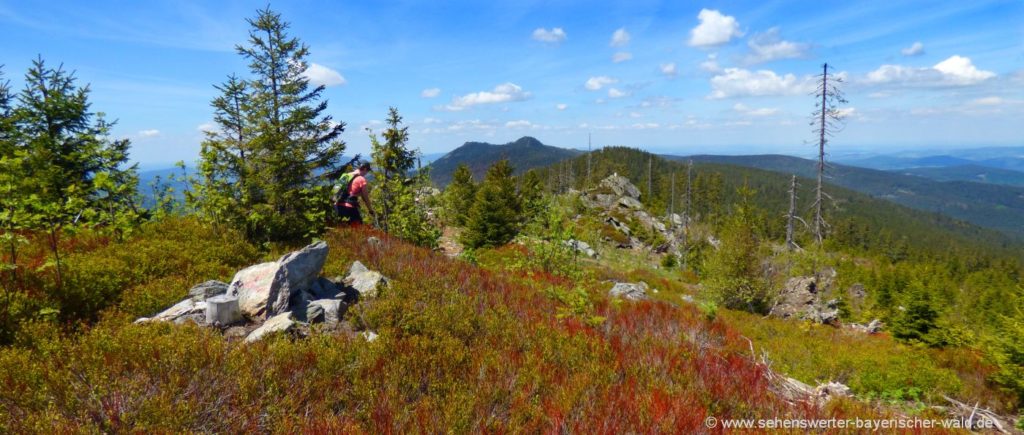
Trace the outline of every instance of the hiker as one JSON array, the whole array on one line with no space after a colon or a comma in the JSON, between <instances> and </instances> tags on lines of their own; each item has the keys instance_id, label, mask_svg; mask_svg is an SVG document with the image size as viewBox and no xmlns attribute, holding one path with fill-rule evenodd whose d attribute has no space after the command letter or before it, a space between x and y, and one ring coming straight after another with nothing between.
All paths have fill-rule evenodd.
<instances>
[{"instance_id":1,"label":"hiker","mask_svg":"<svg viewBox=\"0 0 1024 435\"><path fill-rule=\"evenodd\" d=\"M339 179L334 189L333 199L335 211L342 220L350 225L363 224L363 220L360 211L359 199L362 198L370 215L376 215L371 204L367 187L366 174L372 171L370 164L364 162L355 171L343 174Z\"/></svg>"}]
</instances>

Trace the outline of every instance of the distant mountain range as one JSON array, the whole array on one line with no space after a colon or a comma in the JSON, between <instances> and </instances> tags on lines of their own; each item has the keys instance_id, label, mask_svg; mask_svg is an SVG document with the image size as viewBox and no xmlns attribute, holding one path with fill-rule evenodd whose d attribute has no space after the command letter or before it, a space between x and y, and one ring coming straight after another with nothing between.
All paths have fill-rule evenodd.
<instances>
[{"instance_id":1,"label":"distant mountain range","mask_svg":"<svg viewBox=\"0 0 1024 435\"><path fill-rule=\"evenodd\" d=\"M829 183L920 210L939 213L984 227L994 229L1018 238L1024 238L1024 187L1007 186L966 181L937 181L918 175L833 164L828 171ZM732 156L697 155L688 157L670 156L666 158L682 161L690 159L697 161L743 166L796 175L807 178L815 178L816 161L781 155Z\"/></svg>"},{"instance_id":2,"label":"distant mountain range","mask_svg":"<svg viewBox=\"0 0 1024 435\"><path fill-rule=\"evenodd\" d=\"M467 163L476 181L482 180L488 167L495 162L504 158L508 158L518 174L531 169L545 166L580 155L582 151L567 149L546 145L532 137L526 136L515 141L501 145L479 142L468 142L431 163L429 167L431 179L440 187L447 185L451 180L452 175L459 164Z\"/></svg>"},{"instance_id":3,"label":"distant mountain range","mask_svg":"<svg viewBox=\"0 0 1024 435\"><path fill-rule=\"evenodd\" d=\"M923 177L938 181L971 181L980 183L1024 187L1024 172L978 165L974 164L961 165L944 167L921 167L893 170L893 172Z\"/></svg>"}]
</instances>

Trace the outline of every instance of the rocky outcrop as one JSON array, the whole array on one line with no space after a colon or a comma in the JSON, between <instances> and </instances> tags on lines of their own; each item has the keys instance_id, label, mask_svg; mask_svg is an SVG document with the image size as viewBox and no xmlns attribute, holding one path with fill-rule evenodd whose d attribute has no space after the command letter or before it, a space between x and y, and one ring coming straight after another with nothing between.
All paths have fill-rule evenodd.
<instances>
[{"instance_id":1,"label":"rocky outcrop","mask_svg":"<svg viewBox=\"0 0 1024 435\"><path fill-rule=\"evenodd\" d=\"M591 209L595 209L604 216L605 223L612 229L622 234L622 236L606 235L604 240L614 242L616 247L624 249L647 249L659 254L678 255L683 245L682 232L678 230L683 219L678 215L671 216L664 222L646 211L640 199L641 191L625 177L615 174L604 179L594 188L582 195L582 202Z\"/></svg>"},{"instance_id":2,"label":"rocky outcrop","mask_svg":"<svg viewBox=\"0 0 1024 435\"><path fill-rule=\"evenodd\" d=\"M881 331L884 325L879 319L874 319L867 324L863 324L853 323L844 325L847 329L868 334L875 334Z\"/></svg>"},{"instance_id":3,"label":"rocky outcrop","mask_svg":"<svg viewBox=\"0 0 1024 435\"><path fill-rule=\"evenodd\" d=\"M230 284L214 281L208 281L192 287L183 300L153 316L138 319L136 323L159 321L181 323L189 321L222 329L227 337L245 338L245 342L254 342L271 333L296 329L307 331L309 323L323 323L331 329L340 325L349 306L361 299L377 297L380 289L388 285L388 279L378 272L369 269L358 261L353 262L346 277L331 279L320 276L328 251L326 243L320 242L282 256L279 260L250 266L236 273Z\"/></svg>"},{"instance_id":4,"label":"rocky outcrop","mask_svg":"<svg viewBox=\"0 0 1024 435\"><path fill-rule=\"evenodd\" d=\"M585 242L573 239L563 241L563 244L577 252L582 254L590 258L597 258L598 256L597 252L588 244Z\"/></svg>"},{"instance_id":5,"label":"rocky outcrop","mask_svg":"<svg viewBox=\"0 0 1024 435\"><path fill-rule=\"evenodd\" d=\"M627 178L614 173L613 175L601 180L600 187L610 190L615 195L619 197L625 196L637 199L641 196L641 192Z\"/></svg>"},{"instance_id":6,"label":"rocky outcrop","mask_svg":"<svg viewBox=\"0 0 1024 435\"><path fill-rule=\"evenodd\" d=\"M822 300L822 291L830 280L821 279L811 276L790 278L786 283L775 306L771 310L770 314L775 317L808 320L816 323L837 325L839 320L838 299Z\"/></svg>"},{"instance_id":7,"label":"rocky outcrop","mask_svg":"<svg viewBox=\"0 0 1024 435\"><path fill-rule=\"evenodd\" d=\"M609 291L609 296L616 298L621 298L636 301L648 299L647 292L649 288L645 282L642 281L638 283L616 283Z\"/></svg>"}]
</instances>

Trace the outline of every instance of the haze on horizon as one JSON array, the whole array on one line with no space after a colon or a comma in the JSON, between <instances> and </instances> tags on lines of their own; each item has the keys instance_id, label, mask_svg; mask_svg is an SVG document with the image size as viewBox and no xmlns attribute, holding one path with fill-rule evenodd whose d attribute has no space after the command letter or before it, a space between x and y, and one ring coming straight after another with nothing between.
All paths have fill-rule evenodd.
<instances>
[{"instance_id":1,"label":"haze on horizon","mask_svg":"<svg viewBox=\"0 0 1024 435\"><path fill-rule=\"evenodd\" d=\"M588 132L596 145L623 145L676 154L812 153L807 115L813 110L812 79L826 61L847 78L847 126L832 143L834 153L1024 145L1019 130L1024 104L1024 2L995 0L972 2L845 3L823 8L809 2L710 2L688 5L657 1L547 4L543 2L426 2L397 5L349 4L341 6L325 1L271 4L291 25L291 33L311 47L310 81L328 86L329 112L349 125L344 137L351 153L368 152L367 128L378 129L389 105L398 107L410 126L411 144L428 154L448 151L467 141L508 142L527 134L555 146L586 149ZM133 141L133 159L148 165L194 160L212 117L213 86L232 74L247 75L246 64L232 49L247 39L245 19L267 3L250 1L216 2L177 1L137 3L59 1L38 3L0 1L0 20L5 42L0 47L4 76L19 90L26 67L38 56L75 71L80 84L91 84L93 109L120 121L113 133Z\"/></svg>"}]
</instances>

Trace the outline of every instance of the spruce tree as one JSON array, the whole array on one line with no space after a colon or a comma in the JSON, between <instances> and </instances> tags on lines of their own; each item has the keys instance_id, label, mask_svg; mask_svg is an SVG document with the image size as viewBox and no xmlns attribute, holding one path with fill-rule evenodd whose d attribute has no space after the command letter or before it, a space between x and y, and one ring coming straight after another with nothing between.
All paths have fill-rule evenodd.
<instances>
[{"instance_id":1,"label":"spruce tree","mask_svg":"<svg viewBox=\"0 0 1024 435\"><path fill-rule=\"evenodd\" d=\"M704 286L711 299L727 308L759 313L767 311L770 301L769 286L761 270L760 242L755 230L758 214L752 203L753 191L745 186L737 191L742 201L738 204L721 232L721 245L707 260L704 266L705 274Z\"/></svg>"},{"instance_id":2,"label":"spruce tree","mask_svg":"<svg viewBox=\"0 0 1024 435\"><path fill-rule=\"evenodd\" d=\"M29 193L28 208L36 227L47 234L55 268L58 288L63 286L59 242L64 231L81 224L100 225L117 233L132 226L139 217L134 201L138 181L135 166L127 166L129 143L128 139L112 140L108 138L113 124L104 119L103 114L90 112L89 86L79 87L73 74L64 71L62 67L51 68L40 58L33 62L25 77L25 87L18 97L18 104L12 114L19 135L14 148L25 156L24 164L29 174L25 188Z\"/></svg>"},{"instance_id":3,"label":"spruce tree","mask_svg":"<svg viewBox=\"0 0 1024 435\"><path fill-rule=\"evenodd\" d=\"M468 165L463 163L458 165L453 174L452 180L443 193L443 201L446 212L446 218L451 224L461 227L467 224L469 211L473 203L476 193L477 187L473 179L472 173Z\"/></svg>"},{"instance_id":4,"label":"spruce tree","mask_svg":"<svg viewBox=\"0 0 1024 435\"><path fill-rule=\"evenodd\" d=\"M402 126L402 118L397 109L391 106L386 122L388 126L382 134L384 141L380 141L376 135L371 135L372 154L376 175L376 185L371 194L373 202L379 212L378 221L383 230L413 243L431 248L436 247L439 231L429 222L425 207L418 204L418 191L427 185L427 173L421 171L409 177L416 161L417 151L408 147L408 127Z\"/></svg>"},{"instance_id":5,"label":"spruce tree","mask_svg":"<svg viewBox=\"0 0 1024 435\"><path fill-rule=\"evenodd\" d=\"M322 97L325 86L311 86L305 75L309 48L298 39L287 35L289 24L269 8L258 12L256 18L247 20L250 26L249 44L236 46L237 52L248 60L251 77L243 80L233 76L217 88L222 94L212 101L218 130L209 133L202 146L195 200L200 212L207 217L242 229L251 241L268 241L300 239L315 235L324 229L328 211L330 185L321 174L338 172L345 146L339 138L345 124L335 122L326 114L327 102Z\"/></svg>"},{"instance_id":6,"label":"spruce tree","mask_svg":"<svg viewBox=\"0 0 1024 435\"><path fill-rule=\"evenodd\" d=\"M515 179L512 174L514 170L506 158L491 166L488 170L484 180L477 192L469 216L466 230L463 234L463 244L469 248L493 247L503 245L511 241L517 235L521 212L520 199L517 194Z\"/></svg>"},{"instance_id":7,"label":"spruce tree","mask_svg":"<svg viewBox=\"0 0 1024 435\"><path fill-rule=\"evenodd\" d=\"M543 210L543 183L537 171L531 169L522 175L519 189L522 212L524 218L535 216Z\"/></svg>"}]
</instances>

